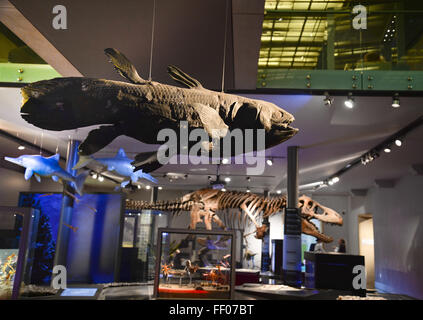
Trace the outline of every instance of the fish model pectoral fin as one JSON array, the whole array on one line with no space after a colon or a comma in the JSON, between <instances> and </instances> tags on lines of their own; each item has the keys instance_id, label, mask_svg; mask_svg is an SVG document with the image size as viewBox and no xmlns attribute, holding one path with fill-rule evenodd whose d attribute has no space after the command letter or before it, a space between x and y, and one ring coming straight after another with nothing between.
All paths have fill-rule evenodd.
<instances>
[{"instance_id":1,"label":"fish model pectoral fin","mask_svg":"<svg viewBox=\"0 0 423 320\"><path fill-rule=\"evenodd\" d=\"M79 147L80 155L90 155L100 150L106 146L110 143L117 137L125 133L120 126L111 125L113 126L101 126L97 129L95 129L89 132L88 136L85 140Z\"/></svg>"},{"instance_id":2,"label":"fish model pectoral fin","mask_svg":"<svg viewBox=\"0 0 423 320\"><path fill-rule=\"evenodd\" d=\"M169 74L173 80L174 79L177 82L189 88L202 89L203 89L203 87L199 81L193 78L178 68L172 65L169 65L167 69Z\"/></svg>"},{"instance_id":3,"label":"fish model pectoral fin","mask_svg":"<svg viewBox=\"0 0 423 320\"><path fill-rule=\"evenodd\" d=\"M33 170L29 168L26 168L24 178L25 176L25 180L29 180L33 174Z\"/></svg>"},{"instance_id":4,"label":"fish model pectoral fin","mask_svg":"<svg viewBox=\"0 0 423 320\"><path fill-rule=\"evenodd\" d=\"M113 48L108 48L104 50L106 55L110 58L110 62L112 63L119 74L131 82L135 84L144 84L148 82L141 78L138 74L136 69L126 56L117 50Z\"/></svg>"},{"instance_id":5,"label":"fish model pectoral fin","mask_svg":"<svg viewBox=\"0 0 423 320\"><path fill-rule=\"evenodd\" d=\"M133 173L130 178L131 178L131 182L134 183L138 181L138 175L134 173Z\"/></svg>"},{"instance_id":6,"label":"fish model pectoral fin","mask_svg":"<svg viewBox=\"0 0 423 320\"><path fill-rule=\"evenodd\" d=\"M128 185L130 181L129 180L125 180L127 181L123 181L121 184L121 187L124 188Z\"/></svg>"},{"instance_id":7,"label":"fish model pectoral fin","mask_svg":"<svg viewBox=\"0 0 423 320\"><path fill-rule=\"evenodd\" d=\"M107 168L108 171L111 171L115 170L115 167L111 165L110 164Z\"/></svg>"},{"instance_id":8,"label":"fish model pectoral fin","mask_svg":"<svg viewBox=\"0 0 423 320\"><path fill-rule=\"evenodd\" d=\"M150 181L154 183L158 183L158 180L153 177L149 174L143 172L140 177Z\"/></svg>"},{"instance_id":9,"label":"fish model pectoral fin","mask_svg":"<svg viewBox=\"0 0 423 320\"><path fill-rule=\"evenodd\" d=\"M192 106L198 114L205 130L211 138L215 139L219 139L224 137L228 132L228 126L224 122L216 110L206 105L198 103L194 103Z\"/></svg>"},{"instance_id":10,"label":"fish model pectoral fin","mask_svg":"<svg viewBox=\"0 0 423 320\"><path fill-rule=\"evenodd\" d=\"M34 176L39 183L41 182L41 178L38 174L34 173Z\"/></svg>"}]
</instances>

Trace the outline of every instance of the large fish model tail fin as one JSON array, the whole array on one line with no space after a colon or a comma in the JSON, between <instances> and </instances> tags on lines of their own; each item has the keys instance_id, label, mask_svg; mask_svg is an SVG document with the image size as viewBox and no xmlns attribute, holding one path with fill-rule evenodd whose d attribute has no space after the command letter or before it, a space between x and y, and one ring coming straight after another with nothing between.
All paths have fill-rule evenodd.
<instances>
[{"instance_id":1,"label":"large fish model tail fin","mask_svg":"<svg viewBox=\"0 0 423 320\"><path fill-rule=\"evenodd\" d=\"M85 171L77 176L76 176L75 180L73 183L73 185L76 191L79 195L83 195L83 186L87 177L88 177L89 173L89 171Z\"/></svg>"},{"instance_id":2,"label":"large fish model tail fin","mask_svg":"<svg viewBox=\"0 0 423 320\"><path fill-rule=\"evenodd\" d=\"M88 156L80 155L77 163L72 169L72 170L76 170L80 169L84 167L94 160L91 156Z\"/></svg>"}]
</instances>

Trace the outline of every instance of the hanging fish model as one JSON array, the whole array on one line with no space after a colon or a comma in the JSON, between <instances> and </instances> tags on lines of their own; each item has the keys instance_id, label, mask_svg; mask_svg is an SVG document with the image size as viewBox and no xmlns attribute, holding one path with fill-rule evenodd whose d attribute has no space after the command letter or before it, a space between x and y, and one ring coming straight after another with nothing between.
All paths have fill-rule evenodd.
<instances>
[{"instance_id":1,"label":"hanging fish model","mask_svg":"<svg viewBox=\"0 0 423 320\"><path fill-rule=\"evenodd\" d=\"M125 135L147 144L164 144L157 138L161 129L170 129L178 135L181 128L181 121L187 121L187 130L203 129L209 141L203 145L210 156L215 149L223 147L222 139L230 136L232 131L238 129L245 135L246 130L264 129L265 144L255 144L252 151L266 149L282 143L296 134L299 130L289 126L295 118L285 110L270 102L205 89L200 82L174 66L168 66L168 72L172 79L186 87L183 88L142 79L132 63L116 49L110 48L104 50L117 71L131 83L101 79L79 77L59 78L32 83L22 88L23 103L20 116L28 122L40 128L57 131L70 130L93 125L101 126L91 131L79 147L80 161L105 147L119 136ZM141 169L145 172L151 172L163 165L156 152L144 153L135 156L135 170ZM231 146L231 156L247 152ZM190 141L188 148L198 143Z\"/></svg>"},{"instance_id":2,"label":"hanging fish model","mask_svg":"<svg viewBox=\"0 0 423 320\"><path fill-rule=\"evenodd\" d=\"M135 183L141 178L146 179L154 183L157 183L157 179L156 179L149 174L145 173L141 170L133 172L135 167L131 164L133 160L128 158L125 153L124 149L120 148L115 157L111 158L101 158L91 157L82 163L83 167L93 160L98 162L107 167L107 171L114 171L121 175L125 177L129 177L131 179L127 180L125 179L121 184L122 189L131 182Z\"/></svg>"},{"instance_id":3,"label":"hanging fish model","mask_svg":"<svg viewBox=\"0 0 423 320\"><path fill-rule=\"evenodd\" d=\"M72 186L77 192L81 196L84 182L88 175L87 171L82 173L77 176L74 176L68 172L61 168L59 163L60 155L56 154L50 157L44 157L40 155L23 155L19 157L15 158L9 157L5 157L5 160L26 168L25 173L25 180L29 180L33 175L38 182L42 182L40 177L50 177L56 182L62 180L70 182Z\"/></svg>"}]
</instances>

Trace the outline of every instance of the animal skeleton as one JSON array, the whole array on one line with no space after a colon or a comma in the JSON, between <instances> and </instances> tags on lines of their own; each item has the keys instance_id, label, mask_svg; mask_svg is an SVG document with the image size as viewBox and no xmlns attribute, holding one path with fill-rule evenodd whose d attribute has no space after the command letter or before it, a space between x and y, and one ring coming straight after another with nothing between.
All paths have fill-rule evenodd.
<instances>
[{"instance_id":1,"label":"animal skeleton","mask_svg":"<svg viewBox=\"0 0 423 320\"><path fill-rule=\"evenodd\" d=\"M213 189L202 189L185 195L176 201L162 201L151 203L143 201L127 200L126 208L132 210L156 210L169 211L178 216L182 211L190 211L190 229L195 229L198 223L203 222L208 230L212 230L212 222L214 222L221 228L225 230L228 226L232 229L236 227L243 230L247 224L253 223L256 229L255 236L258 239L262 239L267 231L267 227L260 224L260 218L266 218L286 208L287 202L285 196L270 198L259 195L243 192L228 191L224 192ZM333 238L325 235L319 231L315 224L310 221L312 219L317 219L325 223L329 223L338 225L342 225L343 221L342 217L335 211L326 207L306 196L299 197L299 205L302 224L302 232L315 237L327 243L333 241ZM216 213L218 211L226 211L223 217L225 224ZM238 209L237 212L229 209Z\"/></svg>"}]
</instances>

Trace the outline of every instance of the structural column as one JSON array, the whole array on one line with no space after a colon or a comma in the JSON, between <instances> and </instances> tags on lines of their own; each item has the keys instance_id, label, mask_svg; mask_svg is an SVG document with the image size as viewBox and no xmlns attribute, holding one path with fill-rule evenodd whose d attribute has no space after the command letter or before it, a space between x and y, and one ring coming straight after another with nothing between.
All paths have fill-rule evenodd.
<instances>
[{"instance_id":1,"label":"structural column","mask_svg":"<svg viewBox=\"0 0 423 320\"><path fill-rule=\"evenodd\" d=\"M262 224L263 225L267 226L267 231L263 239L262 240L261 261L261 272L266 272L270 271L270 225L268 217L267 217L263 219ZM266 190L264 192L264 196L267 197L269 196L269 192L270 191Z\"/></svg>"},{"instance_id":2,"label":"structural column","mask_svg":"<svg viewBox=\"0 0 423 320\"><path fill-rule=\"evenodd\" d=\"M299 215L298 202L298 146L290 146L288 149L288 166L287 170L288 182L287 189L288 193L287 198L287 208L285 212L284 229L283 254L283 275L284 283L290 286L301 287L301 220Z\"/></svg>"},{"instance_id":3,"label":"structural column","mask_svg":"<svg viewBox=\"0 0 423 320\"><path fill-rule=\"evenodd\" d=\"M68 248L71 230L68 226L72 226L72 216L74 203L74 199L65 191L72 192L71 188L67 182L63 182L63 186L64 190L62 200L62 204L56 246L54 261L54 265L62 265L66 267L67 262ZM78 161L78 149L80 142L75 140L69 140L68 145L67 154L66 171L75 176L77 171L72 169Z\"/></svg>"}]
</instances>

